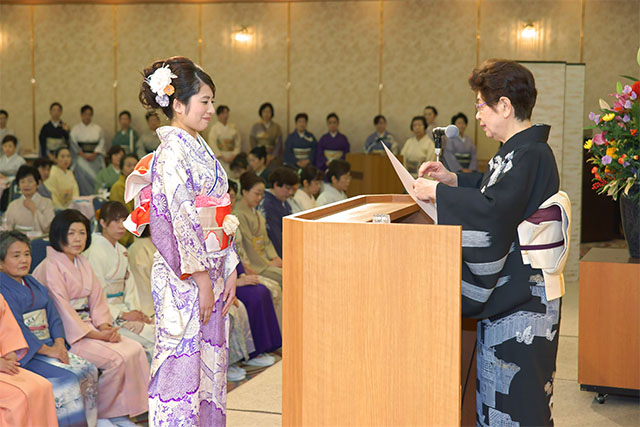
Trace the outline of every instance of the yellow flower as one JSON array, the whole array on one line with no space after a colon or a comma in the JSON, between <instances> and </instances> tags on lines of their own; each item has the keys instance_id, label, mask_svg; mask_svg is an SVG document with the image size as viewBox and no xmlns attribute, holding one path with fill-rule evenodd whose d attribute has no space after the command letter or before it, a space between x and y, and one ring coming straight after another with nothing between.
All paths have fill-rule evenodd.
<instances>
[{"instance_id":1,"label":"yellow flower","mask_svg":"<svg viewBox=\"0 0 640 427\"><path fill-rule=\"evenodd\" d=\"M589 149L592 147L593 143L592 139L588 139L584 144L584 149L590 150Z\"/></svg>"},{"instance_id":2,"label":"yellow flower","mask_svg":"<svg viewBox=\"0 0 640 427\"><path fill-rule=\"evenodd\" d=\"M615 116L615 114L614 113L611 113L604 115L602 118L603 121L612 121Z\"/></svg>"},{"instance_id":3,"label":"yellow flower","mask_svg":"<svg viewBox=\"0 0 640 427\"><path fill-rule=\"evenodd\" d=\"M612 159L616 159L618 156L615 154L618 148L610 146L612 147L607 148L606 153L606 155L610 156Z\"/></svg>"}]
</instances>

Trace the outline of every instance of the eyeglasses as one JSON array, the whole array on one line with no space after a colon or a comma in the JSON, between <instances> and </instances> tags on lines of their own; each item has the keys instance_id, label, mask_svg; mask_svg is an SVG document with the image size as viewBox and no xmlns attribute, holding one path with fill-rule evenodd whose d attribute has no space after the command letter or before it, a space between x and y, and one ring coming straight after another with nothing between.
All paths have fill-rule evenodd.
<instances>
[{"instance_id":1,"label":"eyeglasses","mask_svg":"<svg viewBox=\"0 0 640 427\"><path fill-rule=\"evenodd\" d=\"M475 106L477 111L480 111L483 106L487 104L487 102L484 102L480 104L476 104Z\"/></svg>"}]
</instances>

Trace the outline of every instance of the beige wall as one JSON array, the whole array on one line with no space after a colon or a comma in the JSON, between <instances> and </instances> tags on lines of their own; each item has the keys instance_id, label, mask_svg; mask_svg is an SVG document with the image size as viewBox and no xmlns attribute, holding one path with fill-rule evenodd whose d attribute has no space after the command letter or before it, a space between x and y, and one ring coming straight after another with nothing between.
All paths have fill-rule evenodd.
<instances>
[{"instance_id":1,"label":"beige wall","mask_svg":"<svg viewBox=\"0 0 640 427\"><path fill-rule=\"evenodd\" d=\"M201 64L211 73L218 88L216 102L230 105L233 118L245 136L256 118L259 104L269 99L275 106L277 120L285 129L297 111L306 111L310 116L310 129L318 136L325 131L324 116L334 110L342 117L342 129L349 137L355 150L361 149L365 136L372 131L371 119L378 111L379 77L382 83L382 112L388 116L391 131L403 142L409 135L409 120L427 104L436 105L440 111L439 124L447 124L451 116L460 110L472 118L474 100L465 80L476 62L476 52L481 61L490 57L505 57L519 60L580 62L581 0L483 0L478 14L477 0L387 0L383 2L375 1L192 4L0 6L0 107L10 111L10 125L27 147L33 143L33 119L37 133L48 118L48 104L59 100L65 107L65 120L72 125L79 121L79 107L87 102L95 107L95 121L104 127L108 138L114 133L116 110L130 109L137 129L144 130L144 113L137 100L141 69L155 59L181 54L199 61L198 37L202 35ZM634 58L640 42L640 26L630 24L640 19L640 0L584 0L584 57L586 76L584 121L589 111L597 107L597 99L612 91L619 74L640 74ZM519 27L529 20L535 22L543 35L540 42L531 43L519 38ZM256 36L247 47L231 40L233 32L246 25ZM478 135L480 158L490 158L497 145ZM35 105L32 101L30 30L34 32ZM476 28L480 35L479 52L476 51ZM475 124L471 120L469 134L475 137ZM290 46L287 50L288 21L290 25ZM290 58L289 81L287 77L287 54Z\"/></svg>"}]
</instances>

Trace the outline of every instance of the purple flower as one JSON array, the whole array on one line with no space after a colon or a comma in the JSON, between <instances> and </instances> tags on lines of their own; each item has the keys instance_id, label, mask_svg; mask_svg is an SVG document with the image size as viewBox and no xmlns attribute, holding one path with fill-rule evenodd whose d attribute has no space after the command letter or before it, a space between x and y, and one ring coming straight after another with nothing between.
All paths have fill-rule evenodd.
<instances>
[{"instance_id":1,"label":"purple flower","mask_svg":"<svg viewBox=\"0 0 640 427\"><path fill-rule=\"evenodd\" d=\"M611 156L607 155L606 155L602 157L602 164L605 165L611 164L612 160Z\"/></svg>"},{"instance_id":2,"label":"purple flower","mask_svg":"<svg viewBox=\"0 0 640 427\"><path fill-rule=\"evenodd\" d=\"M630 85L625 85L622 92L623 94L627 95L632 92L632 89Z\"/></svg>"},{"instance_id":3,"label":"purple flower","mask_svg":"<svg viewBox=\"0 0 640 427\"><path fill-rule=\"evenodd\" d=\"M601 145L605 144L606 141L604 136L604 132L603 132L596 135L592 138L594 144L595 143L597 145Z\"/></svg>"},{"instance_id":4,"label":"purple flower","mask_svg":"<svg viewBox=\"0 0 640 427\"><path fill-rule=\"evenodd\" d=\"M637 94L634 92L632 92L629 98L632 100L636 100L637 98Z\"/></svg>"},{"instance_id":5,"label":"purple flower","mask_svg":"<svg viewBox=\"0 0 640 427\"><path fill-rule=\"evenodd\" d=\"M157 95L155 98L156 101L160 107L167 107L169 104L169 98L167 95L163 94L164 95Z\"/></svg>"},{"instance_id":6,"label":"purple flower","mask_svg":"<svg viewBox=\"0 0 640 427\"><path fill-rule=\"evenodd\" d=\"M589 120L591 120L598 124L600 120L600 115L592 112L590 112L589 116Z\"/></svg>"},{"instance_id":7,"label":"purple flower","mask_svg":"<svg viewBox=\"0 0 640 427\"><path fill-rule=\"evenodd\" d=\"M628 123L630 120L630 118L628 114L625 114L622 119L622 120L624 123Z\"/></svg>"},{"instance_id":8,"label":"purple flower","mask_svg":"<svg viewBox=\"0 0 640 427\"><path fill-rule=\"evenodd\" d=\"M630 101L631 100L626 100L625 105L624 103L624 108L627 109L632 109L632 105Z\"/></svg>"},{"instance_id":9,"label":"purple flower","mask_svg":"<svg viewBox=\"0 0 640 427\"><path fill-rule=\"evenodd\" d=\"M630 165L630 163L626 161L623 163L623 167L626 167Z\"/></svg>"}]
</instances>

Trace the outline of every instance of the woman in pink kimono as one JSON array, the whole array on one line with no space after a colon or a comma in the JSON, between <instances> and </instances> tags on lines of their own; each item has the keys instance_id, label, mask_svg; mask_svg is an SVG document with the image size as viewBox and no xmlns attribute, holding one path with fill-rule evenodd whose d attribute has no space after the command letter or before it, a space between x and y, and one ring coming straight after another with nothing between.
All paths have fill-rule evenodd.
<instances>
[{"instance_id":1,"label":"woman in pink kimono","mask_svg":"<svg viewBox=\"0 0 640 427\"><path fill-rule=\"evenodd\" d=\"M136 208L124 225L139 236L139 225L149 222L152 240L158 251L155 255L151 279L155 311L156 339L149 389L149 426L224 426L226 421L226 376L228 361L229 308L235 299L235 291L237 255L231 239L237 226L237 219L231 215L226 173L203 138L198 134L206 129L214 112L213 104L215 87L209 75L187 58L173 57L163 61L157 61L145 70L139 98L147 109L161 109L171 121L171 125L156 129L161 142L152 159L144 157L127 180L126 199L136 198Z\"/></svg>"},{"instance_id":2,"label":"woman in pink kimono","mask_svg":"<svg viewBox=\"0 0 640 427\"><path fill-rule=\"evenodd\" d=\"M104 292L87 259L81 254L90 244L90 223L79 211L68 209L57 214L52 222L49 235L51 246L47 248L47 257L34 271L33 276L48 288L62 319L67 340L71 346L69 351L82 357L94 364L100 371L98 383L98 418L107 418L119 425L135 425L126 418L147 412L148 406L146 392L149 376L149 367L141 344L120 335L113 322Z\"/></svg>"}]
</instances>

